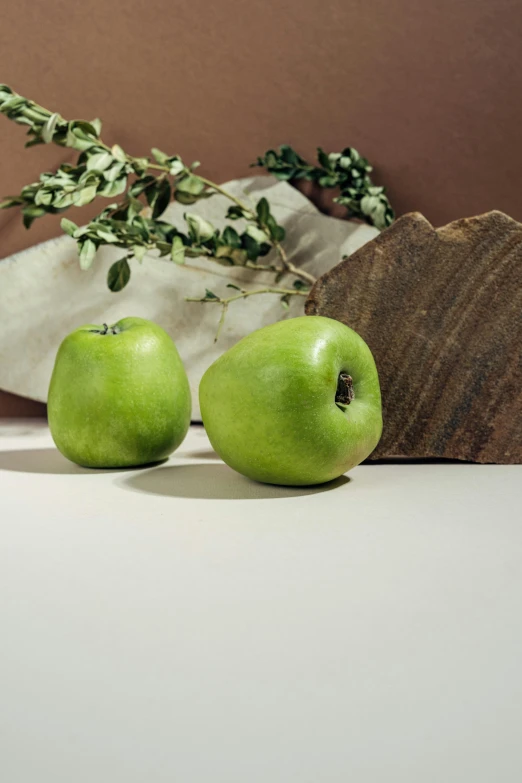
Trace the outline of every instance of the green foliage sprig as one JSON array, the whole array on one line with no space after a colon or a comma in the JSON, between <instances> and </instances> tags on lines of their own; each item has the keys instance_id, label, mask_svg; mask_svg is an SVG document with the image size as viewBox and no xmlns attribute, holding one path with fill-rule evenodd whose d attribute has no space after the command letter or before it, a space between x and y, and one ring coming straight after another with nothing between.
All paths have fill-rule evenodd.
<instances>
[{"instance_id":1,"label":"green foliage sprig","mask_svg":"<svg viewBox=\"0 0 522 783\"><path fill-rule=\"evenodd\" d=\"M296 180L303 179L316 183L323 188L339 188L341 194L332 200L347 208L349 216L360 218L380 229L390 226L394 219L394 212L385 193L384 187L374 185L369 175L373 170L368 161L352 148L345 148L342 152L327 154L321 147L317 149L318 166L310 165L288 145L283 145L277 150L270 150L263 156L258 158L254 166L262 166L280 180Z\"/></svg>"},{"instance_id":2,"label":"green foliage sprig","mask_svg":"<svg viewBox=\"0 0 522 783\"><path fill-rule=\"evenodd\" d=\"M52 143L79 151L77 163L64 163L54 172L41 173L38 181L23 187L20 195L8 197L0 204L0 208L20 207L26 229L38 218L88 204L100 197L114 199L87 226L80 227L67 217L61 220L62 229L77 241L81 269L90 269L100 246L107 245L122 248L126 254L110 267L106 280L111 291L120 291L129 283L133 259L141 262L148 252L178 264L185 264L188 258L203 257L222 266L242 267L274 274L274 286L246 291L231 283L240 293L223 298L207 290L204 296L188 300L217 303L222 307L220 326L230 303L257 294L273 293L279 296L285 308L291 296L306 296L316 278L292 263L284 249L285 230L275 219L266 198L262 197L254 204L246 204L221 186L195 172L200 162L186 165L178 155L170 155L154 147L148 157L132 157L117 144L109 146L101 139L101 120L68 120L15 93L8 85L0 85L0 112L16 123L27 126L29 139L25 146ZM319 150L319 167L311 166L287 145L277 151L269 151L253 165L263 166L281 180L308 178L323 187L340 187L341 195L336 200L348 207L350 214L362 216L380 228L392 222L393 214L383 190L372 185L368 175L371 169L367 161L352 149L328 155ZM185 212L186 231L181 231L161 217L172 199L188 206L219 193L231 202L226 214L228 221L242 220L246 226L242 232L229 223L222 231L195 213ZM278 284L287 275L294 277L293 286L281 288ZM271 251L275 251L276 260L271 264L259 261Z\"/></svg>"}]
</instances>

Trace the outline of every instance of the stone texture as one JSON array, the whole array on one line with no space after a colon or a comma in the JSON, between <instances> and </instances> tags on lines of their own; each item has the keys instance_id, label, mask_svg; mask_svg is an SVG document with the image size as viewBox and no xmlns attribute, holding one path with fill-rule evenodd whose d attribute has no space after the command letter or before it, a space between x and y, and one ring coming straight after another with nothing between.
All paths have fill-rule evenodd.
<instances>
[{"instance_id":1,"label":"stone texture","mask_svg":"<svg viewBox=\"0 0 522 783\"><path fill-rule=\"evenodd\" d=\"M522 463L522 361L522 224L495 210L476 217L459 220L436 230L420 213L409 213L319 279L306 302L306 312L336 318L359 332L368 343L376 359L382 386L384 414L384 433L373 458L400 456L413 458L436 457L487 463Z\"/></svg>"}]
</instances>

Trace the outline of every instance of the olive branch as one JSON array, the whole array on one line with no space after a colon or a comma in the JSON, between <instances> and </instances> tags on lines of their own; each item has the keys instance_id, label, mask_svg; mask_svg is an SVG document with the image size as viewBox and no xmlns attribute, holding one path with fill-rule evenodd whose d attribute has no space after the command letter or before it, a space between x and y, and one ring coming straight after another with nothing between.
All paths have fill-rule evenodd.
<instances>
[{"instance_id":1,"label":"olive branch","mask_svg":"<svg viewBox=\"0 0 522 783\"><path fill-rule=\"evenodd\" d=\"M170 155L154 147L148 157L132 157L117 144L110 146L101 139L102 121L68 120L19 95L6 85L0 85L0 112L16 123L28 126L26 147L51 143L79 151L77 163L64 163L54 172L42 172L38 181L23 187L20 195L8 197L0 204L0 208L20 207L25 228L29 228L35 219L89 204L100 196L112 200L93 220L81 228L65 216L61 222L62 230L77 241L81 270L92 267L98 248L105 245L122 248L126 254L111 265L106 280L111 291L121 291L130 281L132 260L141 262L147 252L181 265L193 258L202 257L225 267L241 267L274 274L274 285L246 291L230 284L239 294L223 298L208 290L203 297L186 300L221 304L220 329L230 303L258 294L276 294L286 308L292 296L306 296L315 279L313 275L294 265L284 249L285 228L278 224L265 197L260 198L255 205L248 205L218 184L196 173L199 162L186 165L179 155ZM394 216L383 188L374 186L369 176L372 167L352 147L329 155L318 149L318 166L311 166L290 147L284 144L278 151L270 150L253 165L263 167L280 180L307 179L327 188L339 188L340 195L334 200L346 206L349 215L359 217L381 229L392 222ZM187 206L219 193L231 202L225 216L230 221L243 220L247 227L240 233L231 224L220 230L195 213L185 212L186 231L181 231L161 217L172 199ZM286 275L294 278L292 286L280 288L279 283ZM273 250L276 257L272 264L259 261Z\"/></svg>"}]
</instances>

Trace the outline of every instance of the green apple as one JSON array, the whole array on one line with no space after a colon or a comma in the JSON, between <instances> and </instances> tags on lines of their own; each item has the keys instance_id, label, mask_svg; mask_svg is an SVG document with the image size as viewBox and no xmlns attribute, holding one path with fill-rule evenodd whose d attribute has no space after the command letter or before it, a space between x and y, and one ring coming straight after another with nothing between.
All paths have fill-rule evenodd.
<instances>
[{"instance_id":1,"label":"green apple","mask_svg":"<svg viewBox=\"0 0 522 783\"><path fill-rule=\"evenodd\" d=\"M173 341L161 327L145 319L128 317L111 326L87 325L80 327L65 338L58 351L50 384L48 399L48 416L51 433L55 443L64 456L81 466L110 468L141 465L164 459L182 443L190 424L191 398L187 376Z\"/></svg>"},{"instance_id":2,"label":"green apple","mask_svg":"<svg viewBox=\"0 0 522 783\"><path fill-rule=\"evenodd\" d=\"M212 446L228 465L251 479L267 483L286 485L309 485L327 482L338 477L361 462L375 449L382 432L381 396L377 371L370 349L358 334L338 321L320 316L303 316L273 324L256 331L243 339L214 362L202 378L199 394L203 422Z\"/></svg>"}]
</instances>

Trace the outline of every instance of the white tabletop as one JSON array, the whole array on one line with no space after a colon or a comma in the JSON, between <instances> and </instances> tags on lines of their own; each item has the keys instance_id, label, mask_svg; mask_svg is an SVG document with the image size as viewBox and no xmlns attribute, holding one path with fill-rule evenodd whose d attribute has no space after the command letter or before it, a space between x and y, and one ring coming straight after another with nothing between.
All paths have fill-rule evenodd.
<instances>
[{"instance_id":1,"label":"white tabletop","mask_svg":"<svg viewBox=\"0 0 522 783\"><path fill-rule=\"evenodd\" d=\"M0 430L0 779L5 783L385 783L515 783L522 779L522 518L521 467L459 464L381 464L360 466L328 489L286 489L253 484L218 462L201 428L193 428L177 454L167 464L142 470L101 472L78 469L56 453L43 423L3 422Z\"/></svg>"}]
</instances>

